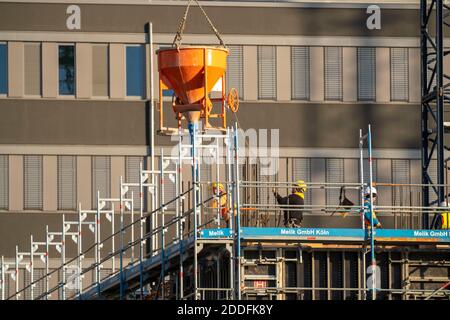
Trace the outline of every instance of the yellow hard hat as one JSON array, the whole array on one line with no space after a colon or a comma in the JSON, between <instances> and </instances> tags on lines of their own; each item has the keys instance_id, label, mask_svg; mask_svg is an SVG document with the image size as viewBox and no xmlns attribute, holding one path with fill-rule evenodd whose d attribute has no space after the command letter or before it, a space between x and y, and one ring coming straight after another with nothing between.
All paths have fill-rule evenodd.
<instances>
[{"instance_id":1,"label":"yellow hard hat","mask_svg":"<svg viewBox=\"0 0 450 320\"><path fill-rule=\"evenodd\" d=\"M303 190L302 191L302 192L306 192L307 188L307 187L306 183L302 180L297 180L295 184L295 186Z\"/></svg>"},{"instance_id":2,"label":"yellow hard hat","mask_svg":"<svg viewBox=\"0 0 450 320\"><path fill-rule=\"evenodd\" d=\"M212 188L222 190L222 191L225 190L225 189L222 183L213 183L212 186Z\"/></svg>"}]
</instances>

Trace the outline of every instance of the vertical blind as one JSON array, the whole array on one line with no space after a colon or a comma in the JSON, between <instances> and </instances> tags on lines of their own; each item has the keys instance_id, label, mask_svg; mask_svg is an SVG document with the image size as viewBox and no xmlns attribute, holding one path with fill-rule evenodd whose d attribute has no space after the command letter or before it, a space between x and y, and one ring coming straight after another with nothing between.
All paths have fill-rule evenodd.
<instances>
[{"instance_id":1,"label":"vertical blind","mask_svg":"<svg viewBox=\"0 0 450 320\"><path fill-rule=\"evenodd\" d=\"M368 159L363 159L363 182L368 184L370 179L370 172L369 163ZM373 159L372 164L372 178L375 183L377 180L377 160L375 159ZM359 167L358 175L360 178L360 162L358 158L358 167Z\"/></svg>"},{"instance_id":2,"label":"vertical blind","mask_svg":"<svg viewBox=\"0 0 450 320\"><path fill-rule=\"evenodd\" d=\"M30 155L28 156L24 156L24 209L42 209L43 202L42 198L42 183L43 185L42 176L42 156L34 155Z\"/></svg>"},{"instance_id":3,"label":"vertical blind","mask_svg":"<svg viewBox=\"0 0 450 320\"><path fill-rule=\"evenodd\" d=\"M259 174L258 181L265 182L276 182L277 180L278 174L272 174L279 171L277 170L275 171L270 168L279 168L279 158L260 158L259 163ZM271 190L272 188L266 184L262 184L262 188L258 188L259 194L260 203L267 204L275 204L276 202L275 198L273 195Z\"/></svg>"},{"instance_id":4,"label":"vertical blind","mask_svg":"<svg viewBox=\"0 0 450 320\"><path fill-rule=\"evenodd\" d=\"M292 68L291 66L292 77L291 75L292 83L292 100L309 100L310 94L310 52L309 47L302 47L292 46L291 49L291 60Z\"/></svg>"},{"instance_id":5,"label":"vertical blind","mask_svg":"<svg viewBox=\"0 0 450 320\"><path fill-rule=\"evenodd\" d=\"M293 163L292 167L293 171L293 175L292 179L293 181L302 180L306 182L306 183L311 182L311 159L309 158L293 158ZM308 190L305 194L305 204L311 204L311 190Z\"/></svg>"},{"instance_id":6,"label":"vertical blind","mask_svg":"<svg viewBox=\"0 0 450 320\"><path fill-rule=\"evenodd\" d=\"M276 46L258 46L258 82L259 84L258 89L259 95L259 99L272 100L276 100Z\"/></svg>"},{"instance_id":7,"label":"vertical blind","mask_svg":"<svg viewBox=\"0 0 450 320\"><path fill-rule=\"evenodd\" d=\"M125 182L130 183L139 183L139 174L140 164L141 162L144 169L145 159L146 158L137 156L130 156L126 158L125 169ZM131 190L133 193L133 200L134 208L138 210L140 209L140 202L139 191L140 193L139 187L129 187L129 193L131 196Z\"/></svg>"},{"instance_id":8,"label":"vertical blind","mask_svg":"<svg viewBox=\"0 0 450 320\"><path fill-rule=\"evenodd\" d=\"M376 98L376 49L372 47L362 47L357 49L358 69L358 100L363 101L374 101Z\"/></svg>"},{"instance_id":9,"label":"vertical blind","mask_svg":"<svg viewBox=\"0 0 450 320\"><path fill-rule=\"evenodd\" d=\"M344 159L340 158L327 158L326 161L326 183L344 183ZM328 186L326 191L327 205L338 205L339 201L339 185L335 185L333 186Z\"/></svg>"},{"instance_id":10,"label":"vertical blind","mask_svg":"<svg viewBox=\"0 0 450 320\"><path fill-rule=\"evenodd\" d=\"M408 71L408 48L391 48L391 101L408 101L409 97L408 82L409 78Z\"/></svg>"},{"instance_id":11,"label":"vertical blind","mask_svg":"<svg viewBox=\"0 0 450 320\"><path fill-rule=\"evenodd\" d=\"M58 178L58 210L72 210L76 209L76 203L77 199L76 194L76 156L58 156L58 170L57 174Z\"/></svg>"},{"instance_id":12,"label":"vertical blind","mask_svg":"<svg viewBox=\"0 0 450 320\"><path fill-rule=\"evenodd\" d=\"M231 88L235 88L238 90L239 96L242 100L244 87L243 82L243 46L233 45L228 47L230 52L227 58L227 68L226 81L227 93Z\"/></svg>"},{"instance_id":13,"label":"vertical blind","mask_svg":"<svg viewBox=\"0 0 450 320\"><path fill-rule=\"evenodd\" d=\"M111 179L110 174L111 165L109 156L93 156L92 159L92 207L97 209L97 191L100 191L100 198L106 198L110 197L110 183Z\"/></svg>"},{"instance_id":14,"label":"vertical blind","mask_svg":"<svg viewBox=\"0 0 450 320\"><path fill-rule=\"evenodd\" d=\"M325 100L333 100L342 101L342 47L325 47L325 64L324 68L325 74Z\"/></svg>"},{"instance_id":15,"label":"vertical blind","mask_svg":"<svg viewBox=\"0 0 450 320\"><path fill-rule=\"evenodd\" d=\"M109 72L108 45L93 45L92 48L92 92L93 96L97 96L106 97L109 95L108 88L109 76Z\"/></svg>"},{"instance_id":16,"label":"vertical blind","mask_svg":"<svg viewBox=\"0 0 450 320\"><path fill-rule=\"evenodd\" d=\"M0 155L0 209L8 209L9 200L9 165L8 156L6 155Z\"/></svg>"},{"instance_id":17,"label":"vertical blind","mask_svg":"<svg viewBox=\"0 0 450 320\"><path fill-rule=\"evenodd\" d=\"M25 95L41 95L41 45L38 43L26 43L24 46L24 63L25 85Z\"/></svg>"}]
</instances>

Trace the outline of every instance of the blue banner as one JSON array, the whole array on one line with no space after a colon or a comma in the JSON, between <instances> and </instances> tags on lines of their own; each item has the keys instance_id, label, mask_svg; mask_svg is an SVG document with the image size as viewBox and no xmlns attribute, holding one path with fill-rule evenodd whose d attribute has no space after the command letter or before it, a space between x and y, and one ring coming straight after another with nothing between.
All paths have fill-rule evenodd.
<instances>
[{"instance_id":1,"label":"blue banner","mask_svg":"<svg viewBox=\"0 0 450 320\"><path fill-rule=\"evenodd\" d=\"M367 231L362 229L340 228L267 228L243 227L241 230L241 239L293 239L307 241L322 241L326 240L331 241L364 241L369 239ZM375 240L381 242L450 242L450 230L410 230L388 229L377 229L375 232ZM205 229L200 232L200 239L220 239L233 237L230 228L222 228L220 229Z\"/></svg>"}]
</instances>

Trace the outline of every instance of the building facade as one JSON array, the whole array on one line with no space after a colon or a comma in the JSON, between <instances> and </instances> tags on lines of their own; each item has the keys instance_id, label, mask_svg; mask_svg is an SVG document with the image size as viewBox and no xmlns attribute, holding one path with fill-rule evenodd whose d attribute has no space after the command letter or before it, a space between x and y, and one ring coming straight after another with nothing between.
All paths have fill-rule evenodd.
<instances>
[{"instance_id":1,"label":"building facade","mask_svg":"<svg viewBox=\"0 0 450 320\"><path fill-rule=\"evenodd\" d=\"M147 167L151 153L160 154L160 148L170 148L170 138L155 136L155 147L152 151L152 132L158 129L158 121L152 121L152 86L157 101L158 83L156 49L171 45L186 5L185 1L28 1L2 1L0 5L0 221L0 254L8 258L14 257L14 245L26 245L30 234L42 237L45 225L59 226L62 214L75 214L79 202L83 208L95 208L97 189L105 196L118 197L120 175L129 180L137 179L140 161ZM261 176L257 165L248 165L243 169L244 179L290 181L301 179L312 182L359 182L358 130L371 124L374 134L374 180L386 183L420 183L420 78L419 9L417 1L397 1L379 0L378 5L381 24L379 29L370 27L368 20L373 14L366 1L280 1L276 2L206 1L202 3L230 50L226 87L237 88L240 96L239 125L244 129L279 129L280 145L279 172L274 176ZM214 45L218 42L198 8L192 7L182 43L191 44ZM337 204L339 191L313 190L306 200L313 203ZM379 190L382 203L401 203L400 195L391 189ZM215 173L206 169L202 176L212 180ZM419 204L418 193L408 203Z\"/></svg>"}]
</instances>

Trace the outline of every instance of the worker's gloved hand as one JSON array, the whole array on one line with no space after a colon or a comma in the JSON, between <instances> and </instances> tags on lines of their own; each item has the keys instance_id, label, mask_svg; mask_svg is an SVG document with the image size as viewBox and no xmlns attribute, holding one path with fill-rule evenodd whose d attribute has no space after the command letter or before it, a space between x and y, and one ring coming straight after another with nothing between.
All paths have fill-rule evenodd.
<instances>
[{"instance_id":1,"label":"worker's gloved hand","mask_svg":"<svg viewBox=\"0 0 450 320\"><path fill-rule=\"evenodd\" d=\"M275 188L272 188L272 192L274 195L275 197L277 194L277 192Z\"/></svg>"},{"instance_id":2,"label":"worker's gloved hand","mask_svg":"<svg viewBox=\"0 0 450 320\"><path fill-rule=\"evenodd\" d=\"M382 227L381 223L379 223L375 226L378 228L382 228Z\"/></svg>"}]
</instances>

